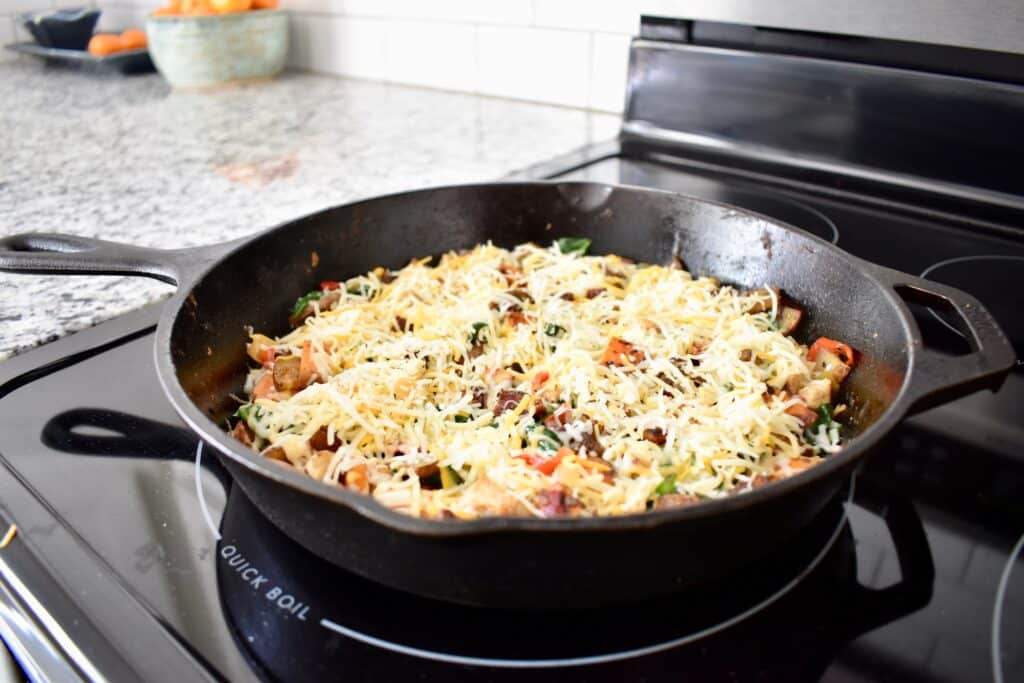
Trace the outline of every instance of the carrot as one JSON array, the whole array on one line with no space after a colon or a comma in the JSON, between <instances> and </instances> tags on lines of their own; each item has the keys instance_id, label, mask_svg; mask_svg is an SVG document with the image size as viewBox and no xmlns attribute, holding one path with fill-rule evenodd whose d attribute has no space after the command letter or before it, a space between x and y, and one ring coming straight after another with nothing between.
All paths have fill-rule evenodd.
<instances>
[{"instance_id":1,"label":"carrot","mask_svg":"<svg viewBox=\"0 0 1024 683\"><path fill-rule=\"evenodd\" d=\"M850 346L838 341L824 337L819 337L810 347L807 355L809 360L814 361L822 350L826 350L834 354L847 366L852 367L854 363L854 351Z\"/></svg>"},{"instance_id":2,"label":"carrot","mask_svg":"<svg viewBox=\"0 0 1024 683\"><path fill-rule=\"evenodd\" d=\"M612 365L621 366L638 363L644 360L645 356L643 352L635 348L634 344L619 338L612 338L609 342L603 354L600 364L608 366Z\"/></svg>"},{"instance_id":3,"label":"carrot","mask_svg":"<svg viewBox=\"0 0 1024 683\"><path fill-rule=\"evenodd\" d=\"M299 380L301 386L306 386L317 370L312 358L312 346L311 341L306 341L303 346L301 356Z\"/></svg>"},{"instance_id":4,"label":"carrot","mask_svg":"<svg viewBox=\"0 0 1024 683\"><path fill-rule=\"evenodd\" d=\"M531 383L532 389L535 391L539 389L550 377L549 373L545 371L541 371L535 375Z\"/></svg>"}]
</instances>

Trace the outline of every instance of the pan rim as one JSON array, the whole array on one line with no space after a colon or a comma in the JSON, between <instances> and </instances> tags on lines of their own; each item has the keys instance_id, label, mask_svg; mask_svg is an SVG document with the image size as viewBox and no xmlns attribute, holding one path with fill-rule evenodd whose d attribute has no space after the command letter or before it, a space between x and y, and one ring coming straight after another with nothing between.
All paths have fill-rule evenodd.
<instances>
[{"instance_id":1,"label":"pan rim","mask_svg":"<svg viewBox=\"0 0 1024 683\"><path fill-rule=\"evenodd\" d=\"M192 430L219 454L275 484L344 507L390 530L416 536L440 538L462 538L521 532L571 534L650 529L691 520L739 514L766 501L821 481L852 466L908 413L907 398L920 345L920 336L905 303L873 273L873 265L804 230L774 218L730 204L661 189L586 181L535 180L498 181L442 185L395 192L332 206L286 221L234 243L191 274L167 303L159 321L154 349L159 381L176 412ZM580 518L486 517L470 520L441 520L413 517L390 509L369 496L315 480L292 468L286 468L266 461L258 453L241 445L197 407L181 386L170 350L171 332L184 303L200 281L238 251L297 222L344 207L356 207L377 202L433 192L479 189L497 186L522 187L556 187L565 185L613 192L617 190L667 196L717 208L766 223L794 234L853 266L858 273L877 287L887 305L895 309L907 351L906 370L901 386L889 406L843 450L802 473L735 495L706 501L686 507L609 516Z\"/></svg>"}]
</instances>

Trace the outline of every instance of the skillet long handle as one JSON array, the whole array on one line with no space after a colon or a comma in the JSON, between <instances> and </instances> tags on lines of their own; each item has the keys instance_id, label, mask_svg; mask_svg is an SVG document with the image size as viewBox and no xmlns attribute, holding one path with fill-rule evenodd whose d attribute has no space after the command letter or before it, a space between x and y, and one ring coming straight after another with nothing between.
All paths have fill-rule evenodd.
<instances>
[{"instance_id":1,"label":"skillet long handle","mask_svg":"<svg viewBox=\"0 0 1024 683\"><path fill-rule=\"evenodd\" d=\"M955 288L873 264L868 264L874 274L904 300L938 309L948 310L956 313L962 324L962 330L971 347L971 352L961 356L951 356L926 348L916 324L911 325L914 331L914 344L909 350L911 360L909 394L912 412L919 412L985 388L995 391L1000 388L1005 378L1016 363L1016 352L996 320L974 296Z\"/></svg>"},{"instance_id":2,"label":"skillet long handle","mask_svg":"<svg viewBox=\"0 0 1024 683\"><path fill-rule=\"evenodd\" d=\"M79 236L55 233L24 233L0 239L0 271L41 274L85 274L134 275L148 277L177 285L189 279L201 265L207 264L223 251L217 247L171 250L153 249Z\"/></svg>"}]
</instances>

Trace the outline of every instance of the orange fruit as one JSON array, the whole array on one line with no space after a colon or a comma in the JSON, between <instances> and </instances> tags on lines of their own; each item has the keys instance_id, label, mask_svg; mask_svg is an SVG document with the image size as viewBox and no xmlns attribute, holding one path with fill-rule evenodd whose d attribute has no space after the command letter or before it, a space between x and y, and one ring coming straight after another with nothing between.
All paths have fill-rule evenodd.
<instances>
[{"instance_id":1,"label":"orange fruit","mask_svg":"<svg viewBox=\"0 0 1024 683\"><path fill-rule=\"evenodd\" d=\"M119 35L107 34L95 34L91 39L88 45L87 49L90 54L101 57L123 49L121 45L121 39Z\"/></svg>"},{"instance_id":2,"label":"orange fruit","mask_svg":"<svg viewBox=\"0 0 1024 683\"><path fill-rule=\"evenodd\" d=\"M177 15L182 13L182 4L181 0L168 0L167 4L158 8L152 12L152 16L168 16Z\"/></svg>"},{"instance_id":3,"label":"orange fruit","mask_svg":"<svg viewBox=\"0 0 1024 683\"><path fill-rule=\"evenodd\" d=\"M193 16L198 15L205 15L212 14L213 10L207 0L182 0L180 13Z\"/></svg>"},{"instance_id":4,"label":"orange fruit","mask_svg":"<svg viewBox=\"0 0 1024 683\"><path fill-rule=\"evenodd\" d=\"M128 50L145 48L147 44L147 36L144 31L137 29L129 29L120 34L122 49Z\"/></svg>"},{"instance_id":5,"label":"orange fruit","mask_svg":"<svg viewBox=\"0 0 1024 683\"><path fill-rule=\"evenodd\" d=\"M278 0L252 0L252 9L276 9L279 4Z\"/></svg>"},{"instance_id":6,"label":"orange fruit","mask_svg":"<svg viewBox=\"0 0 1024 683\"><path fill-rule=\"evenodd\" d=\"M252 0L210 0L210 5L215 12L220 13L242 12L247 11L252 8Z\"/></svg>"}]
</instances>

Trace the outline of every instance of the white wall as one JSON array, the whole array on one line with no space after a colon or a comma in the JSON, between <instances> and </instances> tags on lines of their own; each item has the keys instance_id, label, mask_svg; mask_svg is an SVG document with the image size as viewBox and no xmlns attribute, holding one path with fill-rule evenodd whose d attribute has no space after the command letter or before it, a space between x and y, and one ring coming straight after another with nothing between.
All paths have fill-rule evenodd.
<instances>
[{"instance_id":1,"label":"white wall","mask_svg":"<svg viewBox=\"0 0 1024 683\"><path fill-rule=\"evenodd\" d=\"M615 112L622 106L629 37L637 31L640 13L895 38L1024 53L1024 0L738 0L282 0L282 7L292 10L292 66L331 74L523 99ZM162 0L89 0L104 9L100 27L117 28L142 25L146 14ZM39 6L79 4L72 0L0 0L0 40L13 30L15 12Z\"/></svg>"}]
</instances>

